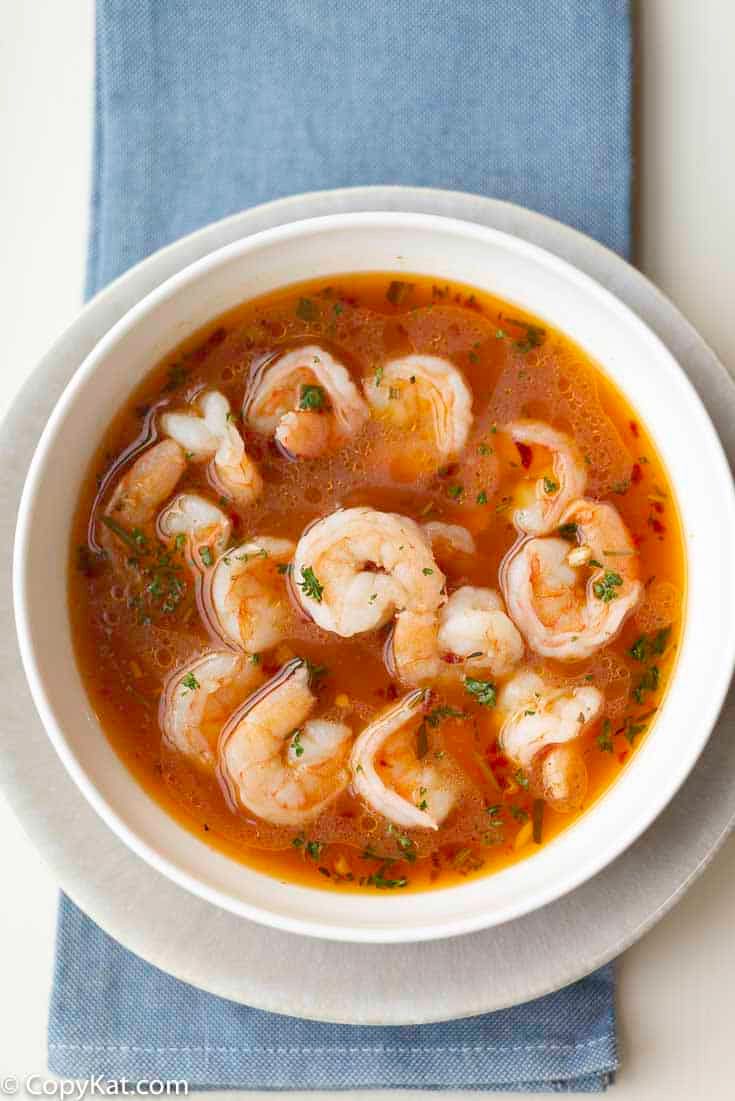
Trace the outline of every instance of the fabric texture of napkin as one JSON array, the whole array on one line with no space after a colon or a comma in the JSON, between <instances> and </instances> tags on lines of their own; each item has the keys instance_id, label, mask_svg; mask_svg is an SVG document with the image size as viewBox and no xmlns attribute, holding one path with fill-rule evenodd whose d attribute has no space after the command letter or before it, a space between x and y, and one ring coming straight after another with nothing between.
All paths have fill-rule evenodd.
<instances>
[{"instance_id":1,"label":"fabric texture of napkin","mask_svg":"<svg viewBox=\"0 0 735 1101\"><path fill-rule=\"evenodd\" d=\"M272 198L309 190L374 183L434 186L509 199L563 220L626 255L630 245L630 24L627 0L360 0L98 0L94 177L88 275L89 295L159 247L217 218ZM593 1091L606 1088L617 1065L612 968L608 967L553 995L504 1012L443 1024L388 1029L330 1025L269 1014L208 995L150 966L126 951L63 897L60 905L56 963L49 1022L49 1068L71 1078L100 1074L112 1079L185 1079L194 1087L335 1089L391 1087Z\"/></svg>"}]
</instances>

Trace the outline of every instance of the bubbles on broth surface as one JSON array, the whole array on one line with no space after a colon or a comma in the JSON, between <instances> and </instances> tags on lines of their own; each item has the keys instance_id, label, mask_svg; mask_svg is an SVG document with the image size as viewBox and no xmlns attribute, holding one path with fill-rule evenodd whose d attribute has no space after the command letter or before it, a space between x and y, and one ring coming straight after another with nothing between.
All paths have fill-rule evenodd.
<instances>
[{"instance_id":1,"label":"bubbles on broth surface","mask_svg":"<svg viewBox=\"0 0 735 1101\"><path fill-rule=\"evenodd\" d=\"M548 421L569 432L575 440L588 466L588 493L593 496L605 497L620 490L630 483L633 461L618 431L601 404L594 368L573 351L556 340L550 340L549 347L543 346L522 359L523 367L515 360L507 364L499 377L490 404L490 414L499 426L520 417L531 417Z\"/></svg>"}]
</instances>

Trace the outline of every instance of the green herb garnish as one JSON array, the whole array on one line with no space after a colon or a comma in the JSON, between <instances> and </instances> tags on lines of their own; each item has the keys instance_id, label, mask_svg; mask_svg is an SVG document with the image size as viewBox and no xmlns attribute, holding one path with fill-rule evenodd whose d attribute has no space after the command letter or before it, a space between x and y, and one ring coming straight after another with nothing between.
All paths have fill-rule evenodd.
<instances>
[{"instance_id":1,"label":"green herb garnish","mask_svg":"<svg viewBox=\"0 0 735 1101\"><path fill-rule=\"evenodd\" d=\"M193 673L189 672L182 678L181 683L186 692L197 690L200 686L200 685Z\"/></svg>"},{"instance_id":2,"label":"green herb garnish","mask_svg":"<svg viewBox=\"0 0 735 1101\"><path fill-rule=\"evenodd\" d=\"M636 686L632 691L632 697L638 704L642 704L647 693L658 690L660 679L660 671L658 665L651 665L641 676Z\"/></svg>"},{"instance_id":3,"label":"green herb garnish","mask_svg":"<svg viewBox=\"0 0 735 1101\"><path fill-rule=\"evenodd\" d=\"M326 397L324 389L320 386L316 385L308 385L306 384L301 386L301 391L299 403L299 408L303 410L322 411L326 406Z\"/></svg>"},{"instance_id":4,"label":"green herb garnish","mask_svg":"<svg viewBox=\"0 0 735 1101\"><path fill-rule=\"evenodd\" d=\"M615 571L606 570L602 579L594 582L593 587L594 595L603 602L608 603L619 595L615 590L623 584L623 578Z\"/></svg>"},{"instance_id":5,"label":"green herb garnish","mask_svg":"<svg viewBox=\"0 0 735 1101\"><path fill-rule=\"evenodd\" d=\"M596 742L599 749L603 752L607 752L612 753L614 748L612 736L612 726L609 718L604 718L601 731L597 736Z\"/></svg>"},{"instance_id":6,"label":"green herb garnish","mask_svg":"<svg viewBox=\"0 0 735 1101\"><path fill-rule=\"evenodd\" d=\"M414 284L398 280L395 280L390 283L386 292L386 298L392 305L401 305L414 289Z\"/></svg>"},{"instance_id":7,"label":"green herb garnish","mask_svg":"<svg viewBox=\"0 0 735 1101\"><path fill-rule=\"evenodd\" d=\"M302 566L301 572L303 580L298 583L305 595L315 600L316 602L321 603L324 589L310 566Z\"/></svg>"},{"instance_id":8,"label":"green herb garnish","mask_svg":"<svg viewBox=\"0 0 735 1101\"><path fill-rule=\"evenodd\" d=\"M578 526L576 523L566 523L561 525L556 529L560 537L570 542L575 542L577 538Z\"/></svg>"},{"instance_id":9,"label":"green herb garnish","mask_svg":"<svg viewBox=\"0 0 735 1101\"><path fill-rule=\"evenodd\" d=\"M467 693L474 697L477 703L483 706L490 707L495 707L497 700L497 691L496 686L492 682L468 677L465 677L464 682L465 689Z\"/></svg>"},{"instance_id":10,"label":"green herb garnish","mask_svg":"<svg viewBox=\"0 0 735 1101\"><path fill-rule=\"evenodd\" d=\"M300 297L296 309L296 316L307 322L315 320L318 315L318 310L316 305L311 299Z\"/></svg>"}]
</instances>

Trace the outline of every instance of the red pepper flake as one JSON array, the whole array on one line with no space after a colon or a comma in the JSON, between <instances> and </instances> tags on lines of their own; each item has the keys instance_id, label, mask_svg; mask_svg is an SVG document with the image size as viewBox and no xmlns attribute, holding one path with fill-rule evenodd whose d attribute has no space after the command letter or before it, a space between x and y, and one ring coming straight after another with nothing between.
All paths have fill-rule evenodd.
<instances>
[{"instance_id":1,"label":"red pepper flake","mask_svg":"<svg viewBox=\"0 0 735 1101\"><path fill-rule=\"evenodd\" d=\"M639 426L636 421L632 420L629 423L629 427L631 432L634 437L638 438L640 434Z\"/></svg>"},{"instance_id":2,"label":"red pepper flake","mask_svg":"<svg viewBox=\"0 0 735 1101\"><path fill-rule=\"evenodd\" d=\"M395 684L392 682L387 686L386 693L386 697L390 700L395 700L398 696L398 690Z\"/></svg>"},{"instance_id":3,"label":"red pepper flake","mask_svg":"<svg viewBox=\"0 0 735 1101\"><path fill-rule=\"evenodd\" d=\"M440 660L448 664L456 664L460 663L463 659L459 656L452 653L448 652L440 655Z\"/></svg>"},{"instance_id":4,"label":"red pepper flake","mask_svg":"<svg viewBox=\"0 0 735 1101\"><path fill-rule=\"evenodd\" d=\"M659 502L652 502L652 506L653 510L660 514L664 514L664 506Z\"/></svg>"},{"instance_id":5,"label":"red pepper flake","mask_svg":"<svg viewBox=\"0 0 735 1101\"><path fill-rule=\"evenodd\" d=\"M628 751L626 750L618 754L618 760L620 764L624 763L628 755Z\"/></svg>"},{"instance_id":6,"label":"red pepper flake","mask_svg":"<svg viewBox=\"0 0 735 1101\"><path fill-rule=\"evenodd\" d=\"M452 462L439 467L437 471L437 476L440 478L445 478L450 477L458 473L460 469L460 464L457 462Z\"/></svg>"},{"instance_id":7,"label":"red pepper flake","mask_svg":"<svg viewBox=\"0 0 735 1101\"><path fill-rule=\"evenodd\" d=\"M639 484L643 477L641 465L638 463L634 463L631 472L631 480L632 484Z\"/></svg>"},{"instance_id":8,"label":"red pepper flake","mask_svg":"<svg viewBox=\"0 0 735 1101\"><path fill-rule=\"evenodd\" d=\"M665 533L666 527L659 520L652 516L650 516L648 520L649 525L656 534L661 534Z\"/></svg>"},{"instance_id":9,"label":"red pepper flake","mask_svg":"<svg viewBox=\"0 0 735 1101\"><path fill-rule=\"evenodd\" d=\"M525 469L529 469L532 461L532 451L531 447L521 442L516 442L516 447L519 453L522 467Z\"/></svg>"},{"instance_id":10,"label":"red pepper flake","mask_svg":"<svg viewBox=\"0 0 735 1101\"><path fill-rule=\"evenodd\" d=\"M241 519L239 515L235 512L230 512L229 516L233 529L238 530L241 524Z\"/></svg>"}]
</instances>

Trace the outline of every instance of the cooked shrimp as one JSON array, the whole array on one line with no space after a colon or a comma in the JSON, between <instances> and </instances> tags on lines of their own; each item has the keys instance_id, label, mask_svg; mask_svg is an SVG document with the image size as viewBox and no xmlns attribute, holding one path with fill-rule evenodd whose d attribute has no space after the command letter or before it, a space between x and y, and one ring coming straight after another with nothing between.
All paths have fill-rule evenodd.
<instances>
[{"instance_id":1,"label":"cooked shrimp","mask_svg":"<svg viewBox=\"0 0 735 1101\"><path fill-rule=\"evenodd\" d=\"M214 768L219 734L226 721L263 679L259 666L254 665L241 655L226 651L210 651L177 670L169 682L161 701L160 720L165 742L169 747L179 750L197 764L206 768Z\"/></svg>"},{"instance_id":2,"label":"cooked shrimp","mask_svg":"<svg viewBox=\"0 0 735 1101\"><path fill-rule=\"evenodd\" d=\"M396 617L394 629L387 642L385 655L388 668L397 679L407 684L425 684L437 678L441 670L440 656L437 636L439 621L436 613L417 613L407 610Z\"/></svg>"},{"instance_id":3,"label":"cooked shrimp","mask_svg":"<svg viewBox=\"0 0 735 1101\"><path fill-rule=\"evenodd\" d=\"M586 485L587 475L584 461L574 441L566 434L556 430L544 422L532 420L518 420L507 425L506 430L515 442L539 446L552 452L553 476L540 478L535 483L535 501L527 507L515 510L514 521L519 530L529 535L540 535L548 533L559 525L562 512L572 500L582 496Z\"/></svg>"},{"instance_id":4,"label":"cooked shrimp","mask_svg":"<svg viewBox=\"0 0 735 1101\"><path fill-rule=\"evenodd\" d=\"M457 455L461 452L466 442L473 421L471 392L460 370L449 360L431 355L413 354L387 362L372 376L364 380L363 385L368 402L376 413L402 428L428 435L441 456Z\"/></svg>"},{"instance_id":5,"label":"cooked shrimp","mask_svg":"<svg viewBox=\"0 0 735 1101\"><path fill-rule=\"evenodd\" d=\"M436 564L425 535L413 520L397 514L381 512L365 506L336 511L316 522L304 532L297 545L293 561L292 586L302 607L321 628L348 637L378 628L395 616L399 619L408 611L416 615L433 615L443 601L444 576Z\"/></svg>"},{"instance_id":6,"label":"cooked shrimp","mask_svg":"<svg viewBox=\"0 0 735 1101\"><path fill-rule=\"evenodd\" d=\"M538 674L526 670L518 674L501 690L498 699L498 712L505 717L499 737L500 747L507 757L528 772L532 789L555 809L564 812L578 809L583 803L587 788L587 770L577 746L568 744L581 736L600 715L604 701L601 692L593 686L550 688Z\"/></svg>"},{"instance_id":7,"label":"cooked shrimp","mask_svg":"<svg viewBox=\"0 0 735 1101\"><path fill-rule=\"evenodd\" d=\"M318 345L310 345L287 353L266 364L256 376L245 401L244 416L255 429L264 434L274 435L277 442L290 454L299 457L314 458L338 447L360 430L368 418L369 412L345 366Z\"/></svg>"},{"instance_id":8,"label":"cooked shrimp","mask_svg":"<svg viewBox=\"0 0 735 1101\"><path fill-rule=\"evenodd\" d=\"M199 567L211 565L216 557L223 552L229 541L231 533L231 522L225 513L205 497L191 493L181 493L159 515L157 522L158 532L165 541L172 539L184 539L188 545L190 556L195 565Z\"/></svg>"},{"instance_id":9,"label":"cooked shrimp","mask_svg":"<svg viewBox=\"0 0 735 1101\"><path fill-rule=\"evenodd\" d=\"M161 415L160 422L161 429L184 448L192 461L210 460L209 477L216 489L242 507L248 507L262 492L262 480L256 464L247 454L242 436L233 422L228 399L220 392L212 390L200 394L193 408L186 412L167 412Z\"/></svg>"},{"instance_id":10,"label":"cooked shrimp","mask_svg":"<svg viewBox=\"0 0 735 1101\"><path fill-rule=\"evenodd\" d=\"M174 440L164 440L149 448L141 454L119 480L105 510L105 515L127 527L144 525L152 521L160 505L170 497L186 468L186 461L183 449Z\"/></svg>"},{"instance_id":11,"label":"cooked shrimp","mask_svg":"<svg viewBox=\"0 0 735 1101\"><path fill-rule=\"evenodd\" d=\"M317 702L309 687L309 675L305 662L297 659L289 663L236 713L222 734L219 750L220 773L233 802L269 822L279 825L299 827L315 819L348 784L347 751L352 732L346 724L308 718Z\"/></svg>"},{"instance_id":12,"label":"cooked shrimp","mask_svg":"<svg viewBox=\"0 0 735 1101\"><path fill-rule=\"evenodd\" d=\"M435 556L439 559L448 552L453 553L474 554L476 550L475 540L471 532L463 526L439 521L431 521L422 525L423 529L427 536Z\"/></svg>"},{"instance_id":13,"label":"cooked shrimp","mask_svg":"<svg viewBox=\"0 0 735 1101\"><path fill-rule=\"evenodd\" d=\"M495 677L504 677L518 664L524 653L523 639L515 626L505 612L502 600L497 592L488 588L462 586L451 595L439 614L438 645L440 652L464 659L461 664L465 673L486 672Z\"/></svg>"},{"instance_id":14,"label":"cooked shrimp","mask_svg":"<svg viewBox=\"0 0 735 1101\"><path fill-rule=\"evenodd\" d=\"M371 809L400 827L436 830L448 815L456 799L456 793L446 765L440 760L416 757L416 728L412 720L419 716L424 699L423 690L415 690L365 728L354 743L350 759L353 787Z\"/></svg>"},{"instance_id":15,"label":"cooked shrimp","mask_svg":"<svg viewBox=\"0 0 735 1101\"><path fill-rule=\"evenodd\" d=\"M560 524L576 535L578 546L572 549L566 540L555 537L527 539L511 552L501 568L501 583L510 615L535 653L562 661L578 661L586 658L611 641L641 599L643 587L638 577L638 562L634 545L621 517L612 504L579 498L560 517ZM585 582L580 581L579 569L592 570Z\"/></svg>"},{"instance_id":16,"label":"cooked shrimp","mask_svg":"<svg viewBox=\"0 0 735 1101\"><path fill-rule=\"evenodd\" d=\"M278 567L290 560L296 547L290 540L259 536L232 548L217 561L205 592L205 604L213 627L223 640L254 654L274 646L282 638L290 613L290 602L287 595L285 579Z\"/></svg>"}]
</instances>

